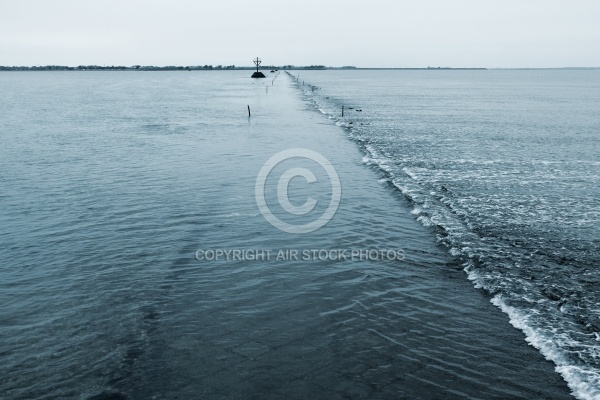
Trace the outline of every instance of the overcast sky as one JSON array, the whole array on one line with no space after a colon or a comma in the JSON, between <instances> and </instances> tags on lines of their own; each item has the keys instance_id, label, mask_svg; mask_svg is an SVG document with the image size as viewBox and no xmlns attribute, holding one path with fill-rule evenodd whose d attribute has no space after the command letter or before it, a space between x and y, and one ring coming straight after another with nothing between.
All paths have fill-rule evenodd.
<instances>
[{"instance_id":1,"label":"overcast sky","mask_svg":"<svg viewBox=\"0 0 600 400\"><path fill-rule=\"evenodd\" d=\"M306 0L302 1L270 0L177 0L163 1L141 0L108 0L96 1L74 0L0 0L0 65L168 65L252 65L252 58L260 56L266 64L278 64L376 67L417 67L438 66L461 67L529 67L600 66L600 0Z\"/></svg>"}]
</instances>

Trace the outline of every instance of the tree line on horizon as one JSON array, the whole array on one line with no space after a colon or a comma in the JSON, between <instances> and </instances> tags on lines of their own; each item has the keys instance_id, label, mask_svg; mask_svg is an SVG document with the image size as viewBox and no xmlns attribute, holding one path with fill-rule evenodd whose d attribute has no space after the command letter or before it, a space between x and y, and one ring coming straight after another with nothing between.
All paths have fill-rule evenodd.
<instances>
[{"instance_id":1,"label":"tree line on horizon","mask_svg":"<svg viewBox=\"0 0 600 400\"><path fill-rule=\"evenodd\" d=\"M110 70L127 71L125 70L140 71L162 71L185 70L191 71L194 70L254 70L256 67L247 66L223 65L172 66L143 66L139 65L127 66L110 66L88 65L82 65L75 67L55 65L47 65L45 66L0 66L0 71L87 71ZM262 66L259 68L264 70L287 69L312 70L325 69L333 68L322 65L298 66L291 65L275 66ZM352 66L341 67L342 69L357 68Z\"/></svg>"}]
</instances>

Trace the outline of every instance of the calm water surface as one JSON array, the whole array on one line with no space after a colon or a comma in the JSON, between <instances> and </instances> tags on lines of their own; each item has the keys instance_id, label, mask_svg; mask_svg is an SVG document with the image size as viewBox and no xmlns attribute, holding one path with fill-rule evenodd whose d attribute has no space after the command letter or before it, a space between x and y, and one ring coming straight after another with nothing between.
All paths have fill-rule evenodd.
<instances>
[{"instance_id":1,"label":"calm water surface","mask_svg":"<svg viewBox=\"0 0 600 400\"><path fill-rule=\"evenodd\" d=\"M0 336L0 397L19 399L42 398L246 398L250 395L278 398L397 398L429 398L444 395L449 398L567 398L568 391L552 368L508 323L508 317L489 304L490 297L558 369L578 398L599 396L598 185L599 73L595 71L374 72L370 71L300 72L301 78L321 89L296 84L284 74L253 83L244 71L206 73L186 72L15 72L0 74ZM336 167L344 189L341 206L333 221L309 235L286 235L269 225L260 214L253 195L257 172L271 155L294 146L320 151ZM193 258L197 249L273 249L403 249L406 260L332 262L328 260L202 263ZM289 189L303 199L313 195L321 206L329 194L327 185L303 186L297 182ZM486 293L473 289L463 270ZM352 108L340 119L341 104Z\"/></svg>"}]
</instances>

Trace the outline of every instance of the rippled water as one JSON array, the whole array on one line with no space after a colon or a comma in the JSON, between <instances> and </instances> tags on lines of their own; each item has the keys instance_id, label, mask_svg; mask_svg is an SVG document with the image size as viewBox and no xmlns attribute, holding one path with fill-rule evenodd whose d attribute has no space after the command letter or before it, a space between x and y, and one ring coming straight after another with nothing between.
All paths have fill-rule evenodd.
<instances>
[{"instance_id":1,"label":"rippled water","mask_svg":"<svg viewBox=\"0 0 600 400\"><path fill-rule=\"evenodd\" d=\"M530 71L349 71L303 72L297 84L320 110L346 127L365 152L365 163L376 165L386 172L389 180L412 202L414 215L425 225L437 228L438 238L462 262L472 282L493 294L492 302L509 315L512 323L526 333L528 341L556 363L557 369L580 398L598 398L600 394L600 175L600 71L596 70ZM342 105L346 114L341 117Z\"/></svg>"},{"instance_id":2,"label":"rippled water","mask_svg":"<svg viewBox=\"0 0 600 400\"><path fill-rule=\"evenodd\" d=\"M542 146L553 147L543 134L536 139L541 162L522 160L526 147L506 150L497 121L498 103L507 107L505 127L536 125L521 112L522 121L512 117L513 97L499 103L496 90L480 90L490 78L467 75L438 75L443 81L431 81L431 75L380 75L367 72L310 74L323 88L302 97L286 74L259 81L250 80L245 71L180 72L15 72L0 74L0 199L0 397L12 399L285 398L569 398L568 390L549 362L527 344L487 296L464 279L461 262L468 266L472 277L511 313L514 323L525 323L529 340L548 338L558 351L550 353L571 383L594 384L593 379L575 381L565 372L594 371L592 328L584 328L595 312L593 292L584 295L575 283L594 285L593 241L584 229L593 229L595 185L587 186L588 198L572 177L575 169L589 180L593 173L595 114L588 98L577 111L586 145L547 165ZM333 219L321 229L305 235L289 235L274 228L261 216L255 200L255 179L264 162L276 152L298 146L318 151L334 165L342 183L342 202ZM400 249L406 257L401 260L252 260L200 261L194 257L198 249ZM349 132L361 145L347 139L347 133L315 110L313 100L324 110L341 105L364 107L361 116L338 121L365 125ZM292 182L290 191L298 205L310 196L324 202L330 194L327 185ZM545 240L565 246L561 268L580 268L567 279L558 280L558 268L533 263L532 259L553 260ZM576 187L563 219L585 208L580 225L559 223L554 199L566 197L568 181ZM527 179L540 191L506 207L512 185L524 193ZM571 122L551 112L543 125L570 132ZM498 78L496 84L514 93L515 78ZM436 242L435 231L457 256L458 261ZM542 213L559 231L549 237ZM586 311L585 324L564 321ZM568 352L556 338L564 334L573 348ZM581 248L570 248L575 231L581 236ZM558 186L552 191L542 184L542 174ZM593 393L593 386L571 386L580 393ZM469 100L488 92L488 103ZM447 155L454 145L461 161ZM535 90L523 87L537 105ZM431 233L417 219L438 229ZM295 160L288 167L309 167ZM589 264L577 264L584 254ZM273 182L266 193L277 192ZM407 90L393 89L402 82Z\"/></svg>"},{"instance_id":3,"label":"rippled water","mask_svg":"<svg viewBox=\"0 0 600 400\"><path fill-rule=\"evenodd\" d=\"M98 385L127 374L133 362L146 346L168 268L190 238L190 231L210 213L210 206L200 202L199 193L207 188L217 191L227 180L219 154L243 144L238 135L246 131L248 122L245 118L222 121L219 116L238 113L236 97L251 95L252 87L218 74L209 79L171 74L34 74L2 74L0 177L0 219L2 295L2 387L19 398L36 398L43 395L73 397L87 391L92 394Z\"/></svg>"}]
</instances>

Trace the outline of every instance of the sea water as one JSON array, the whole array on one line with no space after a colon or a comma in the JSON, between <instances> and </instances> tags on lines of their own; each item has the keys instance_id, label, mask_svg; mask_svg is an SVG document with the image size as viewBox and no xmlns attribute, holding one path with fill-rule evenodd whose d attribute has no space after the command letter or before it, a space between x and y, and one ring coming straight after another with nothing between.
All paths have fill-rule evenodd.
<instances>
[{"instance_id":1,"label":"sea water","mask_svg":"<svg viewBox=\"0 0 600 400\"><path fill-rule=\"evenodd\" d=\"M390 71L303 71L297 79L298 86L315 107L347 129L350 137L364 150L364 163L384 170L387 178L411 202L414 216L423 224L436 232L438 239L461 263L474 285L493 294L492 302L509 315L512 324L526 333L527 341L556 363L557 369L580 398L598 398L600 394L600 112L600 70L564 70Z\"/></svg>"},{"instance_id":2,"label":"sea water","mask_svg":"<svg viewBox=\"0 0 600 400\"><path fill-rule=\"evenodd\" d=\"M51 398L243 398L440 397L524 397L565 398L569 392L548 371L552 369L507 322L509 318L553 362L579 399L598 396L597 198L598 73L594 71L301 71L298 81L277 73L264 80L250 80L246 71L181 72L13 72L0 74L0 300L0 394L8 399ZM318 151L334 165L341 180L342 200L334 217L325 227L306 235L289 235L268 224L256 204L255 181L264 163L278 151L302 147ZM398 250L405 257L381 260L347 259L198 260L198 250L257 250ZM329 195L327 185L294 183L289 190L318 200L317 212ZM509 316L488 304L490 299ZM475 290L467 278L487 292Z\"/></svg>"}]
</instances>

